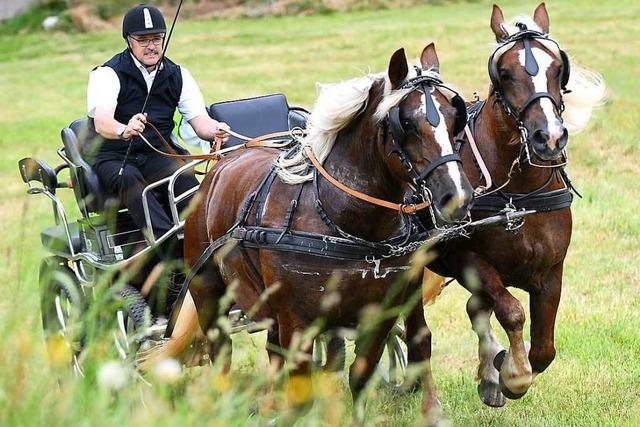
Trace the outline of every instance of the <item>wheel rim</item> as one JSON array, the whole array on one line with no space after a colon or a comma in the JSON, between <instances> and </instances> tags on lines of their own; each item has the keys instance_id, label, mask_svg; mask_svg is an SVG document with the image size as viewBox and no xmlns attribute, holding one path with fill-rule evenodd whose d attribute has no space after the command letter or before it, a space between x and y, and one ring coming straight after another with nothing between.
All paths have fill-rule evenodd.
<instances>
[{"instance_id":1,"label":"wheel rim","mask_svg":"<svg viewBox=\"0 0 640 427\"><path fill-rule=\"evenodd\" d=\"M43 326L45 334L45 339L50 359L55 366L61 365L63 357L70 363L75 375L83 377L84 373L81 362L82 358L81 350L82 346L74 320L75 310L80 310L79 295L73 296L78 290L70 272L59 264L45 261L45 270L41 270L41 281L43 288L42 300ZM61 348L65 349L61 354Z\"/></svg>"}]
</instances>

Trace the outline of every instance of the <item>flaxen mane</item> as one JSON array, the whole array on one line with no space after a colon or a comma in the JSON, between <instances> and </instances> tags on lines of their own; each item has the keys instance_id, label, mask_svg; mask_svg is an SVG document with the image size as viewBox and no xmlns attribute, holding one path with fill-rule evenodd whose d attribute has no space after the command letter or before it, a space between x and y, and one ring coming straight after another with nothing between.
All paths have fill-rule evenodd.
<instances>
[{"instance_id":1,"label":"flaxen mane","mask_svg":"<svg viewBox=\"0 0 640 427\"><path fill-rule=\"evenodd\" d=\"M338 83L326 84L318 84L319 94L310 116L307 135L299 140L302 147L310 147L320 163L325 161L334 145L338 133L354 120L357 114L363 110L369 99L370 90L376 82L384 81L384 93L382 99L376 108L374 120L379 123L386 115L390 109L401 101L410 89L391 90L390 83L385 73L367 75ZM296 154L287 159L285 152L277 160L278 175L283 182L290 184L299 184L311 180L313 176L308 170L309 162L303 150L299 150ZM417 76L414 66L410 63L408 79ZM429 70L422 73L439 77L434 71Z\"/></svg>"}]
</instances>

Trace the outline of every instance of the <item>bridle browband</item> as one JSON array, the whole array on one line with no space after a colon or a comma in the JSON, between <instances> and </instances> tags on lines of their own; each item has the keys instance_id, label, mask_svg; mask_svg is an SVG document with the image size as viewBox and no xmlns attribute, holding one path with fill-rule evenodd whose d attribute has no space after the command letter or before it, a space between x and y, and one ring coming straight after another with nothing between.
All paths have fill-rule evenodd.
<instances>
[{"instance_id":1,"label":"bridle browband","mask_svg":"<svg viewBox=\"0 0 640 427\"><path fill-rule=\"evenodd\" d=\"M539 40L552 43L556 45L562 64L561 90L563 94L570 92L566 87L568 83L570 74L570 63L567 54L559 47L558 43L546 34L529 29L522 22L515 25L521 30L508 37L499 40L499 45L490 56L488 62L488 71L496 101L500 104L509 117L513 119L520 133L520 141L523 147L523 151L532 166L546 167L531 162L527 145L528 137L528 132L523 122L523 115L535 101L545 98L550 100L557 114L561 117L565 107L562 96L558 102L549 92L533 92L524 102L519 111L511 105L503 94L497 65L496 54L510 44L522 40L525 52L525 70L529 75L534 76L538 74L539 68L532 51L530 44L531 40ZM564 164L566 164L566 154L564 154L565 159Z\"/></svg>"},{"instance_id":2,"label":"bridle browband","mask_svg":"<svg viewBox=\"0 0 640 427\"><path fill-rule=\"evenodd\" d=\"M397 90L410 89L398 103L389 110L383 123L382 143L386 144L388 129L391 135L390 141L391 149L386 155L396 154L417 187L427 188L425 182L429 175L438 167L452 161L463 163L458 152L443 156L433 161L420 173L406 154L402 146L407 136L401 121L399 104L410 94L417 89L424 93L426 121L433 127L437 127L440 123L440 116L433 100L432 91L443 88L455 94L451 99L451 104L457 111L457 116L454 125L454 136L463 131L467 121L467 115L465 102L458 92L445 85L440 79L433 75L423 74L419 67L415 66L417 76L410 79L397 88Z\"/></svg>"}]
</instances>

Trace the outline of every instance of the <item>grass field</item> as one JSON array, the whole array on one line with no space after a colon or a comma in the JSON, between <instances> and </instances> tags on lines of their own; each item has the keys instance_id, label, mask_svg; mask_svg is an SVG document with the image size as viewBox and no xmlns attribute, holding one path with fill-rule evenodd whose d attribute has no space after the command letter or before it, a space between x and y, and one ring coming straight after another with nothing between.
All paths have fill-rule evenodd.
<instances>
[{"instance_id":1,"label":"grass field","mask_svg":"<svg viewBox=\"0 0 640 427\"><path fill-rule=\"evenodd\" d=\"M574 202L574 235L565 269L565 284L556 329L557 358L522 400L509 402L502 410L484 407L476 396L475 373L477 345L464 311L466 293L454 284L446 289L437 304L426 310L434 336L433 370L446 415L458 426L640 426L640 132L639 128L640 50L637 27L640 3L630 0L548 2L552 33L575 62L602 72L609 87L608 103L596 113L588 130L570 140L571 175L584 197ZM39 260L45 255L39 244L39 231L52 222L50 204L41 198L27 196L17 171L17 160L32 155L57 165L55 149L60 146L59 129L84 114L87 73L123 47L122 38L115 32L88 35L32 34L0 38L0 181L6 185L0 200L0 339L0 426L226 425L261 424L264 420L246 417L265 372L264 337L238 336L233 380L219 375L215 369L194 369L180 385L149 388L136 382L117 396L97 387L91 374L83 381L66 380L59 384L47 365L40 324L37 280ZM400 10L258 20L179 22L168 55L193 72L208 102L275 92L286 92L291 104L311 106L316 93L314 83L337 81L385 68L392 52L403 45L410 56L417 56L427 41L436 41L443 77L461 88L469 99L475 90L482 96L487 88L486 62L493 38L488 25L492 3L484 1ZM419 422L420 395L401 396L378 388L371 393L367 410L367 425L413 425ZM344 383L321 379L318 403L297 425L349 424L351 405ZM504 16L533 12L536 1L503 3ZM524 304L528 296L515 292Z\"/></svg>"}]
</instances>

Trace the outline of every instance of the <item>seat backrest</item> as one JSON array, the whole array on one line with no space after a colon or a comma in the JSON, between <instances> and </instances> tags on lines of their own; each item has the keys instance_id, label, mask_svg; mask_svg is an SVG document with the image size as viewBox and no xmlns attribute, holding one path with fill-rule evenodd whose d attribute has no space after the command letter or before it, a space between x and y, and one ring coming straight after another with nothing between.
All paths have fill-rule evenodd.
<instances>
[{"instance_id":1,"label":"seat backrest","mask_svg":"<svg viewBox=\"0 0 640 427\"><path fill-rule=\"evenodd\" d=\"M227 123L233 131L251 138L271 133L289 130L289 113L290 109L284 94L274 94L258 97L214 103L209 108L209 115L216 120ZM245 142L231 135L224 147L229 147L241 144Z\"/></svg>"},{"instance_id":2,"label":"seat backrest","mask_svg":"<svg viewBox=\"0 0 640 427\"><path fill-rule=\"evenodd\" d=\"M288 119L289 123L289 130L296 128L306 129L308 123L308 119L310 115L309 111L301 107L290 107Z\"/></svg>"},{"instance_id":3,"label":"seat backrest","mask_svg":"<svg viewBox=\"0 0 640 427\"><path fill-rule=\"evenodd\" d=\"M65 151L65 154L70 161L69 169L75 195L79 208L86 218L90 212L98 213L104 210L105 196L101 187L100 182L97 176L83 156L82 151L91 145L88 143L97 136L92 130L88 118L75 120L67 127L62 130L61 135Z\"/></svg>"}]
</instances>

